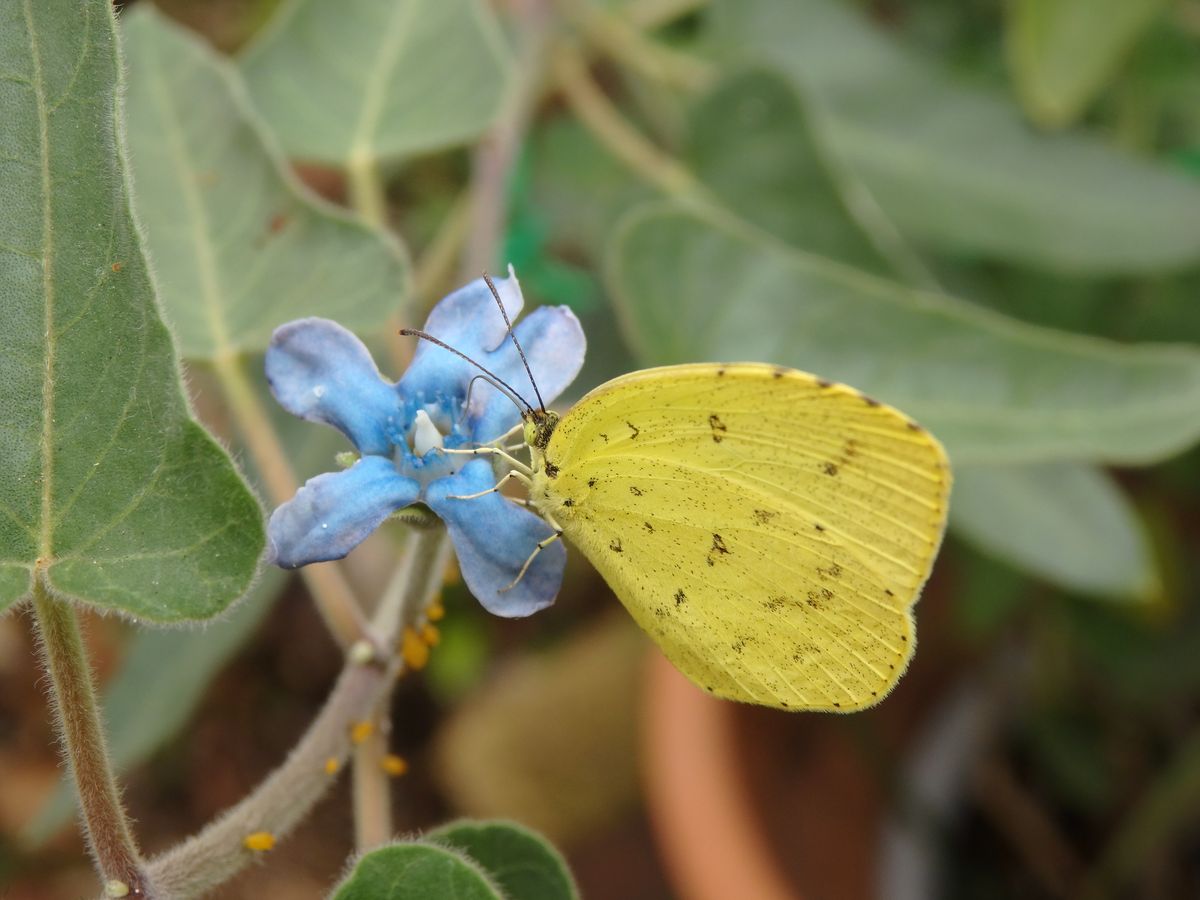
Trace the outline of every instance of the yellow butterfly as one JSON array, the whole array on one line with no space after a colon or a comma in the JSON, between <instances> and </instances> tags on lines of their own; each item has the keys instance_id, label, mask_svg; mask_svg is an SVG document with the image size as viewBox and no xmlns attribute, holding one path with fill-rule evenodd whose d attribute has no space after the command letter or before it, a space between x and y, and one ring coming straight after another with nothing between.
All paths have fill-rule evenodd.
<instances>
[{"instance_id":1,"label":"yellow butterfly","mask_svg":"<svg viewBox=\"0 0 1200 900\"><path fill-rule=\"evenodd\" d=\"M937 440L901 413L850 388L795 370L755 363L679 365L640 371L612 380L588 394L564 415L538 410L525 413L524 438L531 451L530 504L554 529L584 551L635 619L686 676L716 696L782 708L850 711L873 705L890 691L908 664L915 642L912 608L929 574L944 532L951 478L945 452Z\"/></svg>"},{"instance_id":2,"label":"yellow butterfly","mask_svg":"<svg viewBox=\"0 0 1200 900\"><path fill-rule=\"evenodd\" d=\"M565 535L585 553L638 623L687 677L716 696L792 710L852 711L876 704L902 676L915 648L912 608L929 574L944 533L952 474L941 443L905 415L848 387L797 370L757 363L677 365L634 372L600 385L562 415L526 404L512 388L472 361L523 408L523 438L531 454L528 466L496 446L448 452L502 456L512 468L489 493L514 476L530 490L526 502L554 531L536 546L510 587L519 582L541 549ZM422 331L404 330L456 353L462 353Z\"/></svg>"}]
</instances>

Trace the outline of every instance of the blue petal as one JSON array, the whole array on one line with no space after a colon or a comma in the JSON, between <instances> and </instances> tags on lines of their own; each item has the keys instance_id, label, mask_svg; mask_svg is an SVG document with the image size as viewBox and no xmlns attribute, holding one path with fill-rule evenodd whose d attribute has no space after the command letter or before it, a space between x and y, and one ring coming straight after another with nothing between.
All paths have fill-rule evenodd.
<instances>
[{"instance_id":1,"label":"blue petal","mask_svg":"<svg viewBox=\"0 0 1200 900\"><path fill-rule=\"evenodd\" d=\"M319 318L307 318L285 324L275 331L266 354L265 369L271 389L280 404L290 412L307 420L327 423L339 429L365 454L391 454L390 434L403 430L403 414L395 388L382 379L367 349L355 335L337 323Z\"/></svg>"},{"instance_id":2,"label":"blue petal","mask_svg":"<svg viewBox=\"0 0 1200 900\"><path fill-rule=\"evenodd\" d=\"M560 540L543 548L520 581L508 591L500 592L513 581L539 541L553 534L552 529L539 517L495 493L468 500L449 499L453 495L473 494L493 486L496 481L490 461L475 458L456 474L434 481L427 490L425 501L445 521L455 548L464 581L472 593L489 612L503 617L523 617L551 605L560 588L567 555Z\"/></svg>"},{"instance_id":3,"label":"blue petal","mask_svg":"<svg viewBox=\"0 0 1200 900\"><path fill-rule=\"evenodd\" d=\"M486 366L485 356L507 338L507 327L485 282L480 278L448 295L435 306L427 319L424 330ZM461 396L470 380L479 373L473 366L442 348L421 340L415 350L412 362L398 385L406 396L423 395L427 398L457 390ZM511 322L515 319L523 307L523 299L515 275L509 277L493 279Z\"/></svg>"},{"instance_id":4,"label":"blue petal","mask_svg":"<svg viewBox=\"0 0 1200 900\"><path fill-rule=\"evenodd\" d=\"M365 456L347 470L320 475L308 481L292 500L275 509L268 523L268 560L284 568L294 568L311 563L343 558L394 511L417 501L420 489L416 482L399 475L391 459L377 456Z\"/></svg>"},{"instance_id":5,"label":"blue petal","mask_svg":"<svg viewBox=\"0 0 1200 900\"><path fill-rule=\"evenodd\" d=\"M586 342L580 323L572 311L565 307L541 307L515 326L514 331L524 350L543 402L549 404L573 381L583 364ZM520 420L520 412L505 395L485 384L478 383L472 393L471 412L473 439L484 444L504 433ZM537 402L527 373L511 342L507 342L485 363L495 374L522 393L533 405Z\"/></svg>"}]
</instances>

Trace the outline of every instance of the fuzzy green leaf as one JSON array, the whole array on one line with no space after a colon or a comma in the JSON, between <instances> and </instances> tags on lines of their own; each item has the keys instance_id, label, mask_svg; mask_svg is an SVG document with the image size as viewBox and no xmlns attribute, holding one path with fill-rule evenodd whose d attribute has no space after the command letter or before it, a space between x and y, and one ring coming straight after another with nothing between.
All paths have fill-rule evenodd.
<instances>
[{"instance_id":1,"label":"fuzzy green leaf","mask_svg":"<svg viewBox=\"0 0 1200 900\"><path fill-rule=\"evenodd\" d=\"M395 0L389 3L361 0L330 3L320 0L288 0L241 61L253 97L291 157L347 166L356 161L393 161L421 152L463 143L484 131L498 112L506 93L511 66L497 23L482 0Z\"/></svg>"},{"instance_id":2,"label":"fuzzy green leaf","mask_svg":"<svg viewBox=\"0 0 1200 900\"><path fill-rule=\"evenodd\" d=\"M334 319L354 330L377 328L403 301L409 271L402 251L394 241L319 199L296 181L251 111L237 70L184 30L170 23L149 4L135 8L122 19L132 80L127 101L130 149L139 210L163 299L184 356L207 359L237 351L264 349L274 328L286 320L315 315Z\"/></svg>"},{"instance_id":3,"label":"fuzzy green leaf","mask_svg":"<svg viewBox=\"0 0 1200 900\"><path fill-rule=\"evenodd\" d=\"M1117 599L1152 600L1161 589L1147 537L1132 506L1109 477L1099 470L1079 464L1050 464L1037 466L964 468L957 473L950 519L955 531L987 552L1070 591Z\"/></svg>"},{"instance_id":4,"label":"fuzzy green leaf","mask_svg":"<svg viewBox=\"0 0 1200 900\"><path fill-rule=\"evenodd\" d=\"M1014 105L995 93L955 83L952 76L896 46L844 4L823 0L723 0L714 8L712 38L721 53L743 61L774 65L818 99L824 114L821 119L831 151L860 177L893 222L907 235L932 247L1064 270L1102 274L1180 267L1200 262L1200 180L1112 149L1098 139L1081 134L1050 136L1034 134Z\"/></svg>"},{"instance_id":5,"label":"fuzzy green leaf","mask_svg":"<svg viewBox=\"0 0 1200 900\"><path fill-rule=\"evenodd\" d=\"M169 333L158 316L154 292L131 212L119 97L120 68L113 15L107 0L26 0L0 5L0 106L6 113L0 133L0 194L7 202L0 224L0 291L4 298L4 326L0 331L0 450L0 572L0 608L18 599L32 569L40 569L52 590L96 606L159 622L210 618L246 591L263 545L261 510L225 454L189 414Z\"/></svg>"},{"instance_id":6,"label":"fuzzy green leaf","mask_svg":"<svg viewBox=\"0 0 1200 900\"><path fill-rule=\"evenodd\" d=\"M481 822L465 820L443 826L426 835L426 840L447 845L465 854L484 869L509 900L577 900L578 892L562 855L546 839L529 829L511 822L493 821Z\"/></svg>"},{"instance_id":7,"label":"fuzzy green leaf","mask_svg":"<svg viewBox=\"0 0 1200 900\"><path fill-rule=\"evenodd\" d=\"M1047 126L1061 126L1074 122L1117 68L1134 43L1166 5L1165 0L1017 0L1006 5L1006 44L1013 78L1025 108L1035 121Z\"/></svg>"},{"instance_id":8,"label":"fuzzy green leaf","mask_svg":"<svg viewBox=\"0 0 1200 900\"><path fill-rule=\"evenodd\" d=\"M1200 351L1164 345L1126 346L1023 324L942 295L917 291L778 244L762 233L709 219L670 204L657 204L631 214L615 236L609 257L608 281L621 307L629 338L645 364L658 364L710 359L753 359L787 364L851 384L912 414L945 442L955 463L1009 463L1075 460L1146 463L1180 451L1200 438Z\"/></svg>"},{"instance_id":9,"label":"fuzzy green leaf","mask_svg":"<svg viewBox=\"0 0 1200 900\"><path fill-rule=\"evenodd\" d=\"M520 900L514 897L506 897L479 867L461 852L424 841L391 845L368 853L355 864L351 872L331 896L331 900L428 900L432 898L446 898L450 900Z\"/></svg>"}]
</instances>

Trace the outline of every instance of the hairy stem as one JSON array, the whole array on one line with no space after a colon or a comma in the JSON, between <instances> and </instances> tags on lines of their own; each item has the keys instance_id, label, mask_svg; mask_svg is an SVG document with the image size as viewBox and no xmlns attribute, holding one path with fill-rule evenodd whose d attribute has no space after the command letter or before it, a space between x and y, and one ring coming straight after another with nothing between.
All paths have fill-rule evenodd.
<instances>
[{"instance_id":1,"label":"hairy stem","mask_svg":"<svg viewBox=\"0 0 1200 900\"><path fill-rule=\"evenodd\" d=\"M355 746L353 753L352 788L356 851L363 853L387 843L393 835L393 822L390 783L384 768L384 762L388 749L388 734L390 730L389 704L390 690L382 698L368 720L373 726L370 734Z\"/></svg>"},{"instance_id":2,"label":"hairy stem","mask_svg":"<svg viewBox=\"0 0 1200 900\"><path fill-rule=\"evenodd\" d=\"M214 362L215 370L234 417L235 425L250 451L272 504L277 505L290 499L298 489L297 479L268 416L245 372L237 356L218 356ZM305 566L300 572L327 626L337 642L345 649L365 635L365 621L353 590L335 563Z\"/></svg>"},{"instance_id":3,"label":"hairy stem","mask_svg":"<svg viewBox=\"0 0 1200 900\"><path fill-rule=\"evenodd\" d=\"M70 602L52 597L40 573L33 584L33 609L40 640L43 664L50 678L50 696L63 749L63 755L75 781L88 844L99 873L106 882L123 884L129 888L129 896L148 898L158 895L151 890L151 881L145 874L109 761L91 672L75 612Z\"/></svg>"}]
</instances>

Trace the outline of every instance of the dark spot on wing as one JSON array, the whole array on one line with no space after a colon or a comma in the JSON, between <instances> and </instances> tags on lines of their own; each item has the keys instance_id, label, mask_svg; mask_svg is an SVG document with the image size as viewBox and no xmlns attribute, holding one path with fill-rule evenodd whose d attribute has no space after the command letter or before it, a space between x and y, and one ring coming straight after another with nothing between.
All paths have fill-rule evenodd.
<instances>
[{"instance_id":1,"label":"dark spot on wing","mask_svg":"<svg viewBox=\"0 0 1200 900\"><path fill-rule=\"evenodd\" d=\"M818 567L816 570L820 578L824 580L827 578L838 578L842 573L842 569L839 564L834 563L825 568Z\"/></svg>"},{"instance_id":2,"label":"dark spot on wing","mask_svg":"<svg viewBox=\"0 0 1200 900\"><path fill-rule=\"evenodd\" d=\"M840 708L841 704L838 702L833 702L832 706L833 705L836 708Z\"/></svg>"},{"instance_id":3,"label":"dark spot on wing","mask_svg":"<svg viewBox=\"0 0 1200 900\"><path fill-rule=\"evenodd\" d=\"M870 407L875 408L881 405L879 401L866 395L862 395L864 402Z\"/></svg>"},{"instance_id":4,"label":"dark spot on wing","mask_svg":"<svg viewBox=\"0 0 1200 900\"><path fill-rule=\"evenodd\" d=\"M718 552L722 554L726 554L730 553L721 535L717 533L713 533L712 537L713 537L712 547L710 552Z\"/></svg>"},{"instance_id":5,"label":"dark spot on wing","mask_svg":"<svg viewBox=\"0 0 1200 900\"><path fill-rule=\"evenodd\" d=\"M633 423L627 421L626 424L630 428L631 432L631 439L636 439L640 433L640 429L636 427Z\"/></svg>"},{"instance_id":6,"label":"dark spot on wing","mask_svg":"<svg viewBox=\"0 0 1200 900\"><path fill-rule=\"evenodd\" d=\"M597 478L589 478L586 485L590 488L594 488L597 482Z\"/></svg>"},{"instance_id":7,"label":"dark spot on wing","mask_svg":"<svg viewBox=\"0 0 1200 900\"><path fill-rule=\"evenodd\" d=\"M832 476L836 476L838 473L838 469L837 465L831 462L824 462L821 466L822 471L827 475Z\"/></svg>"},{"instance_id":8,"label":"dark spot on wing","mask_svg":"<svg viewBox=\"0 0 1200 900\"><path fill-rule=\"evenodd\" d=\"M727 426L721 420L718 415L714 413L708 417L708 422L712 431L712 438L714 442L719 443L723 440L724 435L727 431Z\"/></svg>"},{"instance_id":9,"label":"dark spot on wing","mask_svg":"<svg viewBox=\"0 0 1200 900\"><path fill-rule=\"evenodd\" d=\"M909 430L916 432L922 432L923 428L915 422L909 421L905 423Z\"/></svg>"},{"instance_id":10,"label":"dark spot on wing","mask_svg":"<svg viewBox=\"0 0 1200 900\"><path fill-rule=\"evenodd\" d=\"M820 388L825 389L832 387L832 382L824 379L819 378L815 381Z\"/></svg>"},{"instance_id":11,"label":"dark spot on wing","mask_svg":"<svg viewBox=\"0 0 1200 900\"><path fill-rule=\"evenodd\" d=\"M894 597L895 596L894 592L890 589L885 589L885 594L888 596Z\"/></svg>"},{"instance_id":12,"label":"dark spot on wing","mask_svg":"<svg viewBox=\"0 0 1200 900\"><path fill-rule=\"evenodd\" d=\"M858 455L858 442L853 438L851 438L846 441L843 451L844 457L854 457Z\"/></svg>"},{"instance_id":13,"label":"dark spot on wing","mask_svg":"<svg viewBox=\"0 0 1200 900\"><path fill-rule=\"evenodd\" d=\"M783 608L788 603L788 599L783 596L776 596L763 602L762 606L767 610L772 612L776 612Z\"/></svg>"},{"instance_id":14,"label":"dark spot on wing","mask_svg":"<svg viewBox=\"0 0 1200 900\"><path fill-rule=\"evenodd\" d=\"M757 524L764 525L768 523L772 519L778 516L778 512L764 509L754 509L752 513L754 519Z\"/></svg>"},{"instance_id":15,"label":"dark spot on wing","mask_svg":"<svg viewBox=\"0 0 1200 900\"><path fill-rule=\"evenodd\" d=\"M788 369L780 367L781 368L776 368L773 372L773 377L777 379L782 378L788 371Z\"/></svg>"},{"instance_id":16,"label":"dark spot on wing","mask_svg":"<svg viewBox=\"0 0 1200 900\"><path fill-rule=\"evenodd\" d=\"M563 500L563 506L568 507L574 507L574 500L572 499L568 498Z\"/></svg>"},{"instance_id":17,"label":"dark spot on wing","mask_svg":"<svg viewBox=\"0 0 1200 900\"><path fill-rule=\"evenodd\" d=\"M814 523L814 527L816 531L823 532L827 529L822 524L818 523Z\"/></svg>"},{"instance_id":18,"label":"dark spot on wing","mask_svg":"<svg viewBox=\"0 0 1200 900\"><path fill-rule=\"evenodd\" d=\"M654 527L648 520L643 523L645 528L648 532L653 533L654 531Z\"/></svg>"},{"instance_id":19,"label":"dark spot on wing","mask_svg":"<svg viewBox=\"0 0 1200 900\"><path fill-rule=\"evenodd\" d=\"M740 655L745 650L745 640L739 638L738 640L731 644L731 648L735 653Z\"/></svg>"},{"instance_id":20,"label":"dark spot on wing","mask_svg":"<svg viewBox=\"0 0 1200 900\"><path fill-rule=\"evenodd\" d=\"M546 473L549 478L555 478L559 473L559 467L551 462L547 461L545 465L545 469Z\"/></svg>"},{"instance_id":21,"label":"dark spot on wing","mask_svg":"<svg viewBox=\"0 0 1200 900\"><path fill-rule=\"evenodd\" d=\"M643 491L636 486L631 485L629 490L632 495L637 496L643 496Z\"/></svg>"},{"instance_id":22,"label":"dark spot on wing","mask_svg":"<svg viewBox=\"0 0 1200 900\"><path fill-rule=\"evenodd\" d=\"M719 378L725 374L725 368L721 367L716 370L716 374Z\"/></svg>"},{"instance_id":23,"label":"dark spot on wing","mask_svg":"<svg viewBox=\"0 0 1200 900\"><path fill-rule=\"evenodd\" d=\"M599 437L603 439L605 443L609 443L609 438L607 434L605 433L599 433Z\"/></svg>"},{"instance_id":24,"label":"dark spot on wing","mask_svg":"<svg viewBox=\"0 0 1200 900\"><path fill-rule=\"evenodd\" d=\"M619 553L623 553L623 548L619 537L610 542L609 548L614 552Z\"/></svg>"},{"instance_id":25,"label":"dark spot on wing","mask_svg":"<svg viewBox=\"0 0 1200 900\"><path fill-rule=\"evenodd\" d=\"M673 598L676 606L683 604L687 599L685 592L681 589L677 589Z\"/></svg>"},{"instance_id":26,"label":"dark spot on wing","mask_svg":"<svg viewBox=\"0 0 1200 900\"><path fill-rule=\"evenodd\" d=\"M654 607L654 611L655 615L659 618L664 618L668 617L669 613L668 608L662 605L658 605Z\"/></svg>"}]
</instances>

